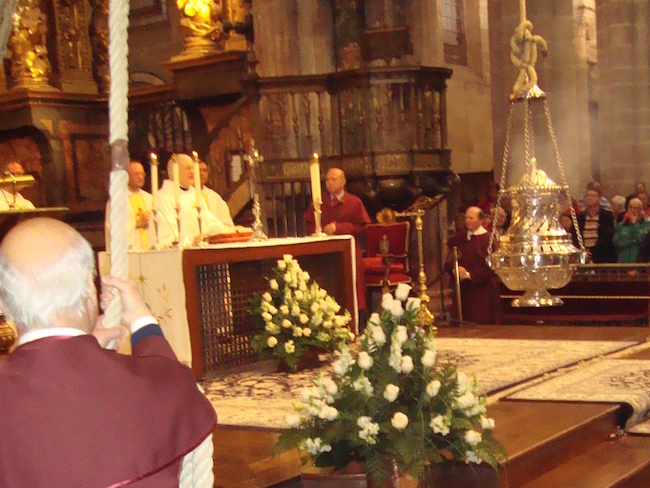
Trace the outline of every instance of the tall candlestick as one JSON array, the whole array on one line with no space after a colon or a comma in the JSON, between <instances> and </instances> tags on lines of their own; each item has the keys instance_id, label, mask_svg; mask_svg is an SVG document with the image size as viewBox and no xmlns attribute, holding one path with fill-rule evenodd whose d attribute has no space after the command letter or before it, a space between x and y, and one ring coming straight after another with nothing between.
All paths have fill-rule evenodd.
<instances>
[{"instance_id":1,"label":"tall candlestick","mask_svg":"<svg viewBox=\"0 0 650 488\"><path fill-rule=\"evenodd\" d=\"M193 163L193 173L194 185L196 204L197 209L201 208L203 199L201 189L202 188L200 176L200 163L197 151L192 151Z\"/></svg>"},{"instance_id":2,"label":"tall candlestick","mask_svg":"<svg viewBox=\"0 0 650 488\"><path fill-rule=\"evenodd\" d=\"M249 169L249 182L250 196L251 200L255 199L256 190L255 185L256 185L255 178L255 172L256 160L259 156L258 151L254 149L251 152L252 156L248 157Z\"/></svg>"},{"instance_id":3,"label":"tall candlestick","mask_svg":"<svg viewBox=\"0 0 650 488\"><path fill-rule=\"evenodd\" d=\"M154 234L153 239L149 239L151 245L156 249L158 249L158 237L159 233L157 204L158 184L158 166L159 162L156 154L151 151L149 160L150 164L151 178L152 209L152 215L149 217L153 219L154 229Z\"/></svg>"},{"instance_id":4,"label":"tall candlestick","mask_svg":"<svg viewBox=\"0 0 650 488\"><path fill-rule=\"evenodd\" d=\"M312 202L322 202L321 187L320 169L319 156L317 153L313 153L313 158L310 164L311 189L312 191Z\"/></svg>"},{"instance_id":5,"label":"tall candlestick","mask_svg":"<svg viewBox=\"0 0 650 488\"><path fill-rule=\"evenodd\" d=\"M172 168L172 178L174 185L174 201L176 209L180 209L180 197L181 199L180 178L179 165L177 161L174 161Z\"/></svg>"},{"instance_id":6,"label":"tall candlestick","mask_svg":"<svg viewBox=\"0 0 650 488\"><path fill-rule=\"evenodd\" d=\"M152 152L150 155L151 186L152 202L152 208L154 212L157 208L157 197L159 181L158 180L158 158L156 154Z\"/></svg>"}]
</instances>

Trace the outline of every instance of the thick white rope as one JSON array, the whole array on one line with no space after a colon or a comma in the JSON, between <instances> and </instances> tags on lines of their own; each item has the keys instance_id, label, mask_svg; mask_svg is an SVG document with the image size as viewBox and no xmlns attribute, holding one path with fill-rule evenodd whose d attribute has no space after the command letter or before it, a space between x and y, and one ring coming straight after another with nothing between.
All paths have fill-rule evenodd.
<instances>
[{"instance_id":1,"label":"thick white rope","mask_svg":"<svg viewBox=\"0 0 650 488\"><path fill-rule=\"evenodd\" d=\"M211 434L196 448L184 457L179 482L179 488L212 488L214 485L213 462L213 436Z\"/></svg>"},{"instance_id":2,"label":"thick white rope","mask_svg":"<svg viewBox=\"0 0 650 488\"><path fill-rule=\"evenodd\" d=\"M109 58L110 80L109 114L111 155L110 198L111 203L110 228L111 275L128 279L127 232L126 226L127 218L127 192L128 176L126 170L129 161L128 142L128 28L129 0L109 0ZM212 435L210 435L193 451L184 457L179 483L181 488L210 488L214 485ZM106 310L104 321L106 326L114 326L119 324L122 313L121 302L116 297Z\"/></svg>"},{"instance_id":3,"label":"thick white rope","mask_svg":"<svg viewBox=\"0 0 650 488\"><path fill-rule=\"evenodd\" d=\"M128 176L126 170L129 163L128 134L128 105L129 75L128 56L129 0L110 0L109 4L108 25L110 38L108 49L110 74L111 78L109 104L108 103L110 129L109 138L111 149L111 178L109 191L111 202L110 229L111 274L124 279L128 278L127 232L126 227L128 198L127 193ZM179 483L182 488L211 488L214 483L214 476L212 472L212 434L184 458ZM104 319L105 326L118 326L122 313L122 304L116 297L107 308Z\"/></svg>"},{"instance_id":4,"label":"thick white rope","mask_svg":"<svg viewBox=\"0 0 650 488\"><path fill-rule=\"evenodd\" d=\"M111 274L124 279L128 279L128 265L126 228L127 216L127 192L128 176L126 170L129 161L128 148L128 28L129 0L109 0L109 60L110 82L109 111L109 140L111 148L110 201L111 208L110 217L110 238ZM106 309L104 321L107 327L119 325L122 310L121 302L116 297Z\"/></svg>"}]
</instances>

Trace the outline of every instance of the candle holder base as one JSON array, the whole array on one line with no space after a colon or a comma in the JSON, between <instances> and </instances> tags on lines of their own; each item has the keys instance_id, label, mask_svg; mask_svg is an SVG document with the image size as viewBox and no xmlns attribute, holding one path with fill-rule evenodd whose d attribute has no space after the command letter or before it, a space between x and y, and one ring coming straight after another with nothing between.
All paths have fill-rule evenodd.
<instances>
[{"instance_id":1,"label":"candle holder base","mask_svg":"<svg viewBox=\"0 0 650 488\"><path fill-rule=\"evenodd\" d=\"M321 207L322 203L320 200L316 200L313 202L314 210L314 217L315 231L309 236L313 237L317 237L322 238L328 235L322 231L322 227L321 222L322 214Z\"/></svg>"},{"instance_id":2,"label":"candle holder base","mask_svg":"<svg viewBox=\"0 0 650 488\"><path fill-rule=\"evenodd\" d=\"M253 233L250 240L255 242L264 241L268 240L269 239L267 235L261 230L263 229L253 227Z\"/></svg>"},{"instance_id":3,"label":"candle holder base","mask_svg":"<svg viewBox=\"0 0 650 488\"><path fill-rule=\"evenodd\" d=\"M198 242L197 244L192 247L196 248L200 248L201 249L206 248L210 245L209 244L205 239L203 236Z\"/></svg>"},{"instance_id":4,"label":"candle holder base","mask_svg":"<svg viewBox=\"0 0 650 488\"><path fill-rule=\"evenodd\" d=\"M420 310L419 310L416 318L416 322L419 326L427 328L431 327L434 332L437 331L437 327L434 326L435 318L431 311L428 308L424 302L421 302Z\"/></svg>"},{"instance_id":5,"label":"candle holder base","mask_svg":"<svg viewBox=\"0 0 650 488\"><path fill-rule=\"evenodd\" d=\"M264 233L263 229L263 225L261 219L261 208L259 200L259 194L255 193L253 197L253 207L252 212L254 217L254 221L251 226L253 232L250 240L255 242L264 241L268 240L268 236Z\"/></svg>"}]
</instances>

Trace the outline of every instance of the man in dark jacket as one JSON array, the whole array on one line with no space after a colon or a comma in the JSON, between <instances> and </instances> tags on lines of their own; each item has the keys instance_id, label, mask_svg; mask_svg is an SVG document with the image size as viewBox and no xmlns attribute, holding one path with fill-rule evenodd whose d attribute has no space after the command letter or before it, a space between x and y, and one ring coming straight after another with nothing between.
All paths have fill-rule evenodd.
<instances>
[{"instance_id":1,"label":"man in dark jacket","mask_svg":"<svg viewBox=\"0 0 650 488\"><path fill-rule=\"evenodd\" d=\"M614 218L612 212L602 208L600 204L601 191L599 183L593 182L587 186L587 190L585 196L585 210L579 213L577 217L579 228L583 238L585 247L587 251L587 258L588 262L599 263L616 263L616 253L613 242L613 238L615 229L614 222Z\"/></svg>"}]
</instances>

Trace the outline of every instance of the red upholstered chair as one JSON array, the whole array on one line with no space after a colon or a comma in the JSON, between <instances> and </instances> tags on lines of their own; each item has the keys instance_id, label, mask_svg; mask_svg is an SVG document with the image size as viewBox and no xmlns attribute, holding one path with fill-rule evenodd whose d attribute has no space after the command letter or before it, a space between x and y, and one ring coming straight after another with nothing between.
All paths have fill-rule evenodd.
<instances>
[{"instance_id":1,"label":"red upholstered chair","mask_svg":"<svg viewBox=\"0 0 650 488\"><path fill-rule=\"evenodd\" d=\"M398 283L412 283L409 273L408 249L409 241L410 221L397 222L393 220L380 223L367 225L365 233L367 252L363 259L364 275L366 283L367 303L371 306L372 291L379 291L383 293L392 292Z\"/></svg>"}]
</instances>

